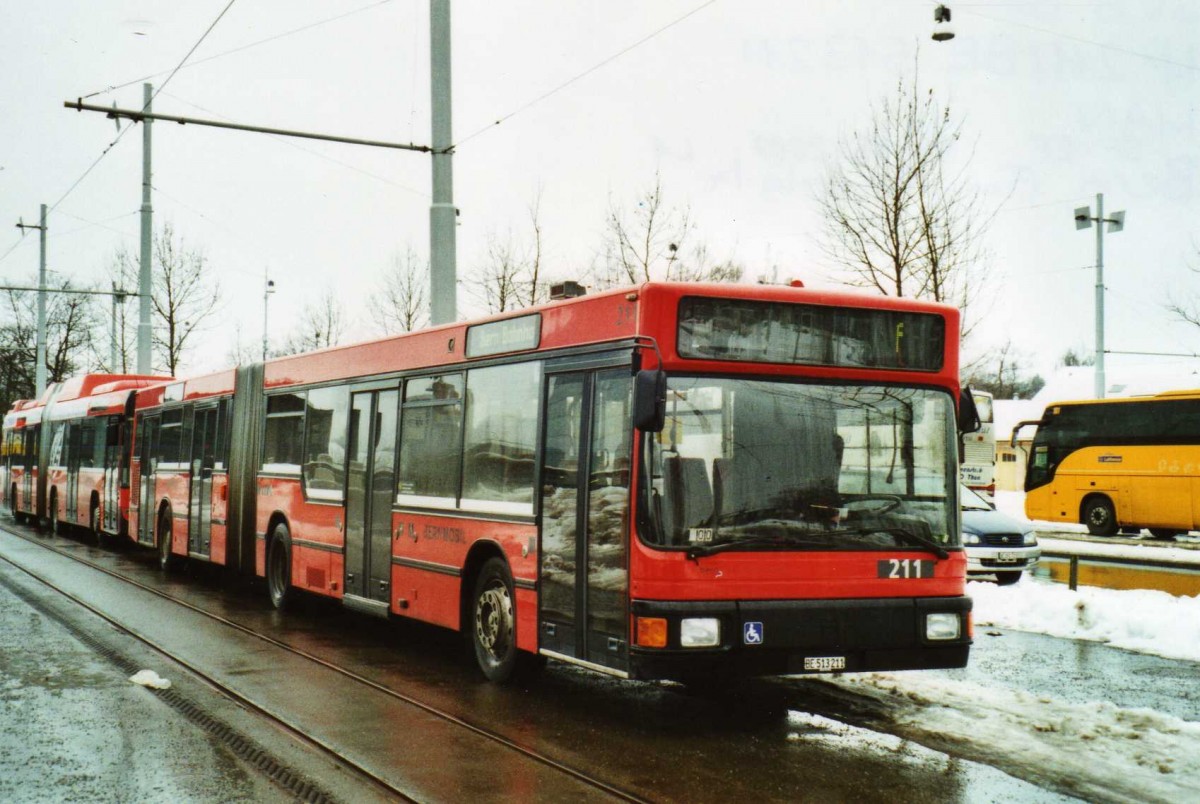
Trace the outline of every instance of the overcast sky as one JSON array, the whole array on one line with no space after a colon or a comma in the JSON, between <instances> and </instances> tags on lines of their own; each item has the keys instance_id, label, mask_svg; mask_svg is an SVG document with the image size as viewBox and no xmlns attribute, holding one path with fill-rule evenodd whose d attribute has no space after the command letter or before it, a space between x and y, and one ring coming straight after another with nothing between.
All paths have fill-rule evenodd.
<instances>
[{"instance_id":1,"label":"overcast sky","mask_svg":"<svg viewBox=\"0 0 1200 804\"><path fill-rule=\"evenodd\" d=\"M919 46L921 79L964 123L963 155L982 198L999 209L988 235L994 304L977 332L975 350L1011 339L1044 372L1066 348L1093 349L1095 233L1073 229L1072 210L1104 192L1106 211L1127 210L1126 230L1105 238L1108 348L1119 351L1198 352L1200 329L1172 322L1162 306L1172 296L1200 294L1200 222L1200 3L951 3L957 38L944 44L930 40L934 3L875 0L828 2L457 0L452 3L454 170L460 276L483 260L490 237L528 236L528 207L540 188L547 263L558 278L582 277L598 251L609 201L632 203L660 171L668 202L687 205L712 253L745 263L748 277L801 278L813 286L836 283L818 244L821 222L815 201L840 140L870 121L870 108L911 73ZM226 292L223 312L190 365L207 369L225 365L239 321L247 344L261 341L263 270L275 280L271 325L280 341L307 302L332 287L351 310L353 337L371 336L364 302L394 253L410 246L427 255L430 166L426 155L159 123L154 127L154 222L170 221L189 244L203 249ZM36 277L36 232L19 242L18 218L35 223L40 202L50 204L49 266L81 284L102 281L117 249L138 250L142 132L136 126L79 182L116 135L114 123L98 114L65 110L62 101L95 94L88 102L132 108L140 105L144 77L159 87L227 5L227 0L187 2L43 0L6 9L0 87L0 252L0 277L12 283ZM383 140L429 142L428 3L423 0L241 0L233 5L155 100L155 112ZM1109 357L1109 372L1147 358ZM542 100L546 93L600 64L599 68ZM459 307L472 314L471 296L461 288Z\"/></svg>"}]
</instances>

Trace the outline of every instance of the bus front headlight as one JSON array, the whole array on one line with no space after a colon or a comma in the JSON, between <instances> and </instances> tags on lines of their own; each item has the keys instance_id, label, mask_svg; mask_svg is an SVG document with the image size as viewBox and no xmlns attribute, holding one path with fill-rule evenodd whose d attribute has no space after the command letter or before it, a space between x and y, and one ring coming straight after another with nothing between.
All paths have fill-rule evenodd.
<instances>
[{"instance_id":1,"label":"bus front headlight","mask_svg":"<svg viewBox=\"0 0 1200 804\"><path fill-rule=\"evenodd\" d=\"M720 643L720 626L718 618L685 618L681 620L680 639L681 647L687 648L698 647L717 647Z\"/></svg>"},{"instance_id":2,"label":"bus front headlight","mask_svg":"<svg viewBox=\"0 0 1200 804\"><path fill-rule=\"evenodd\" d=\"M931 613L926 616L926 639L933 641L957 640L961 634L961 619L957 613L939 612L941 613Z\"/></svg>"}]
</instances>

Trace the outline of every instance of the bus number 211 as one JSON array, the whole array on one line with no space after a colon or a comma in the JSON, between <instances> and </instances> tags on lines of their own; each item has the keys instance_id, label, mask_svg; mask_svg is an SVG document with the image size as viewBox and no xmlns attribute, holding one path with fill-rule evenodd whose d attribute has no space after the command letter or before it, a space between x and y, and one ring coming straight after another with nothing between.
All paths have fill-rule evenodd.
<instances>
[{"instance_id":1,"label":"bus number 211","mask_svg":"<svg viewBox=\"0 0 1200 804\"><path fill-rule=\"evenodd\" d=\"M892 579L925 578L932 578L934 574L933 567L935 562L928 560L904 559L891 558L878 561L878 577Z\"/></svg>"}]
</instances>

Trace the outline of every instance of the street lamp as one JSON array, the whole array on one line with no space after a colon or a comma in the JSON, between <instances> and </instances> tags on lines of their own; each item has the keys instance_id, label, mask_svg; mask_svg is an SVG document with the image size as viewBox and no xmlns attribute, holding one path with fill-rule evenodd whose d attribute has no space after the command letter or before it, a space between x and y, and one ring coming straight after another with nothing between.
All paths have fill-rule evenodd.
<instances>
[{"instance_id":1,"label":"street lamp","mask_svg":"<svg viewBox=\"0 0 1200 804\"><path fill-rule=\"evenodd\" d=\"M264 272L264 318L262 348L262 360L265 362L268 356L268 320L269 300L270 296L275 292L275 285L274 281L268 278L266 272Z\"/></svg>"},{"instance_id":2,"label":"street lamp","mask_svg":"<svg viewBox=\"0 0 1200 804\"><path fill-rule=\"evenodd\" d=\"M1096 216L1092 218L1090 206L1077 207L1073 213L1077 230L1087 229L1096 222L1096 274L1095 297L1095 323L1096 333L1094 394L1097 399L1104 399L1106 386L1104 360L1105 351L1104 340L1104 296L1103 273L1103 245L1104 223L1108 223L1108 232L1113 233L1122 231L1125 218L1125 211L1113 212L1111 218L1105 218L1103 208L1103 194L1096 194Z\"/></svg>"},{"instance_id":3,"label":"street lamp","mask_svg":"<svg viewBox=\"0 0 1200 804\"><path fill-rule=\"evenodd\" d=\"M943 4L939 4L935 10L934 15L935 26L932 36L933 40L938 42L947 41L954 38L955 34L950 26L951 16L951 9Z\"/></svg>"}]
</instances>

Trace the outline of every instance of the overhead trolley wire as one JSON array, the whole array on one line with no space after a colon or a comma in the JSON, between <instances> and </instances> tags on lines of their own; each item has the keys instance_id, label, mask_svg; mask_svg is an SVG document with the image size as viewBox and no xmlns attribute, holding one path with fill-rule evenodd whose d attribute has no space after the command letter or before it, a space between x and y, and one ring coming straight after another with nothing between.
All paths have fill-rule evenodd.
<instances>
[{"instance_id":1,"label":"overhead trolley wire","mask_svg":"<svg viewBox=\"0 0 1200 804\"><path fill-rule=\"evenodd\" d=\"M514 116L543 101L637 48L717 2L719 0L707 0L707 1L628 46L568 80L533 99L509 113L502 116L452 145L452 150L499 125Z\"/></svg>"},{"instance_id":2,"label":"overhead trolley wire","mask_svg":"<svg viewBox=\"0 0 1200 804\"><path fill-rule=\"evenodd\" d=\"M54 211L90 174L132 127L123 128L117 135L74 183L50 206L48 211ZM228 4L222 10L158 88L151 98L151 102L171 80L208 36L237 0L229 0ZM9 256L20 244L22 240L18 241L0 256L0 263Z\"/></svg>"},{"instance_id":3,"label":"overhead trolley wire","mask_svg":"<svg viewBox=\"0 0 1200 804\"><path fill-rule=\"evenodd\" d=\"M393 0L379 0L370 5L324 19L216 54L191 62L187 67L193 67L265 44L316 28L378 7L393 2ZM154 73L123 83L115 85L83 95L81 99L86 99L145 82L169 72L164 70Z\"/></svg>"},{"instance_id":4,"label":"overhead trolley wire","mask_svg":"<svg viewBox=\"0 0 1200 804\"><path fill-rule=\"evenodd\" d=\"M963 13L981 18L989 21L1027 29L1051 36L1059 37L1079 43L1086 44L1112 51L1193 71L1200 70L1200 65L1186 63L1106 43L1088 39L1025 23L979 13L968 8Z\"/></svg>"}]
</instances>

